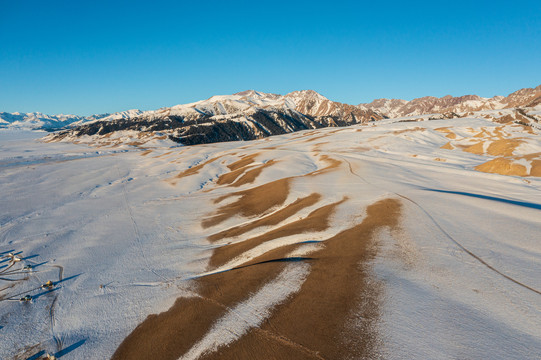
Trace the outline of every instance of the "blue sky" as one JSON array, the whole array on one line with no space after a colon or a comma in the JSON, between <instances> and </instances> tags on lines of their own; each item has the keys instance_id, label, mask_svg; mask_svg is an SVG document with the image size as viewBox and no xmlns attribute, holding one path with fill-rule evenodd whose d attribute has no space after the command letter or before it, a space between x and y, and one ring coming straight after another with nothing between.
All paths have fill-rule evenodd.
<instances>
[{"instance_id":1,"label":"blue sky","mask_svg":"<svg viewBox=\"0 0 541 360\"><path fill-rule=\"evenodd\" d=\"M483 96L504 95L523 87L535 87L541 83L541 1L453 1L389 1L385 2L339 1L326 2L262 1L83 1L26 1L0 0L0 111L89 114L111 112L137 108L146 110L204 99L216 94L229 94L248 89L285 94L293 90L313 89L333 100L355 104L383 97L409 99L429 95L434 96L476 94Z\"/></svg>"}]
</instances>

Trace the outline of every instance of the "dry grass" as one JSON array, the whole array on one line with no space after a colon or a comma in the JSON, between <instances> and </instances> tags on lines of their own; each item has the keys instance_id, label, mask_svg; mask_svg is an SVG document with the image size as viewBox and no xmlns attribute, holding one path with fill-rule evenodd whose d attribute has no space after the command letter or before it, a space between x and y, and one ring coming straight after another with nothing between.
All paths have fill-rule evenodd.
<instances>
[{"instance_id":1,"label":"dry grass","mask_svg":"<svg viewBox=\"0 0 541 360\"><path fill-rule=\"evenodd\" d=\"M478 142L473 145L467 146L463 148L463 151L479 155L483 155L484 153L484 141L479 141L481 142Z\"/></svg>"},{"instance_id":2,"label":"dry grass","mask_svg":"<svg viewBox=\"0 0 541 360\"><path fill-rule=\"evenodd\" d=\"M268 241L289 236L305 233L323 231L328 229L330 218L334 213L337 207L348 199L344 199L338 202L320 207L312 212L306 217L269 231L262 235L240 242L234 243L217 248L214 252L210 260L210 268L216 268L224 264L245 252Z\"/></svg>"},{"instance_id":3,"label":"dry grass","mask_svg":"<svg viewBox=\"0 0 541 360\"><path fill-rule=\"evenodd\" d=\"M250 217L251 216L262 215L275 207L282 205L289 195L291 178L284 178L246 190L225 195L215 200L215 203L219 203L228 198L237 196L240 198L232 203L220 207L217 211L202 222L202 226L206 228L217 225L230 218L236 216Z\"/></svg>"},{"instance_id":4,"label":"dry grass","mask_svg":"<svg viewBox=\"0 0 541 360\"><path fill-rule=\"evenodd\" d=\"M531 164L530 176L541 177L541 160L533 160L532 159Z\"/></svg>"},{"instance_id":5,"label":"dry grass","mask_svg":"<svg viewBox=\"0 0 541 360\"><path fill-rule=\"evenodd\" d=\"M253 183L258 177L264 169L269 167L277 163L277 161L271 160L270 160L265 163L255 168L245 172L240 178L231 185L233 187L240 187L240 186Z\"/></svg>"},{"instance_id":6,"label":"dry grass","mask_svg":"<svg viewBox=\"0 0 541 360\"><path fill-rule=\"evenodd\" d=\"M192 175L198 174L200 170L206 166L207 165L221 158L222 157L217 157L210 159L205 162L195 166L193 166L177 174L174 178L168 179L166 180L173 185L177 184L178 180Z\"/></svg>"},{"instance_id":7,"label":"dry grass","mask_svg":"<svg viewBox=\"0 0 541 360\"><path fill-rule=\"evenodd\" d=\"M440 149L443 149L452 150L455 148L450 144L452 143L448 142L446 144L440 147Z\"/></svg>"},{"instance_id":8,"label":"dry grass","mask_svg":"<svg viewBox=\"0 0 541 360\"><path fill-rule=\"evenodd\" d=\"M284 208L269 215L258 219L243 225L233 227L209 236L208 240L215 242L230 237L235 237L260 227L271 226L276 225L294 215L303 209L313 205L321 199L321 195L317 193L315 193L303 198L299 198L295 201Z\"/></svg>"},{"instance_id":9,"label":"dry grass","mask_svg":"<svg viewBox=\"0 0 541 360\"><path fill-rule=\"evenodd\" d=\"M368 273L360 264L370 259L375 252L372 242L375 233L382 227L397 227L401 203L392 199L386 199L369 206L366 217L362 223L340 233L325 241L325 247L311 254L311 270L299 292L275 308L269 318L258 328L252 329L238 340L212 353L203 354L202 359L324 359L373 358L377 340L376 323L379 316L378 302L374 300L360 310L359 305L362 299L373 299L376 290L368 285ZM244 300L278 275L287 262L269 260L281 259L297 247L290 245L270 252L253 261L252 265L202 278L196 280L200 296L178 299L171 309L158 315L151 315L128 336L113 355L113 359L178 359L209 331L214 323L233 306ZM348 327L352 317L363 319L362 334Z\"/></svg>"},{"instance_id":10,"label":"dry grass","mask_svg":"<svg viewBox=\"0 0 541 360\"><path fill-rule=\"evenodd\" d=\"M315 136L314 137L304 140L305 143L311 142L321 139L323 139L329 136L331 134L323 134L325 135Z\"/></svg>"},{"instance_id":11,"label":"dry grass","mask_svg":"<svg viewBox=\"0 0 541 360\"><path fill-rule=\"evenodd\" d=\"M414 127L416 128L411 128L400 130L398 130L391 132L395 135L397 135L405 133L421 131L426 131L426 129L424 128L418 127Z\"/></svg>"},{"instance_id":12,"label":"dry grass","mask_svg":"<svg viewBox=\"0 0 541 360\"><path fill-rule=\"evenodd\" d=\"M257 158L260 154L261 153L255 153L253 154L243 156L240 160L239 160L227 166L231 172L245 167L250 164L254 162L256 157Z\"/></svg>"},{"instance_id":13,"label":"dry grass","mask_svg":"<svg viewBox=\"0 0 541 360\"><path fill-rule=\"evenodd\" d=\"M224 174L220 175L216 181L217 185L228 185L232 183L242 174L246 171L247 166L246 166Z\"/></svg>"},{"instance_id":14,"label":"dry grass","mask_svg":"<svg viewBox=\"0 0 541 360\"><path fill-rule=\"evenodd\" d=\"M493 141L488 147L487 153L492 156L512 156L514 151L523 141L516 139L502 139Z\"/></svg>"},{"instance_id":15,"label":"dry grass","mask_svg":"<svg viewBox=\"0 0 541 360\"><path fill-rule=\"evenodd\" d=\"M172 154L172 151L167 151L169 152L166 152L162 154L155 156L153 157L156 158L166 157Z\"/></svg>"},{"instance_id":16,"label":"dry grass","mask_svg":"<svg viewBox=\"0 0 541 360\"><path fill-rule=\"evenodd\" d=\"M511 159L500 157L484 163L475 167L475 170L488 173L494 173L503 175L526 176L528 175L526 167L522 165L514 163Z\"/></svg>"},{"instance_id":17,"label":"dry grass","mask_svg":"<svg viewBox=\"0 0 541 360\"><path fill-rule=\"evenodd\" d=\"M312 177L324 174L337 169L342 163L342 161L338 160L332 158L327 155L321 155L320 157L320 161L329 164L325 167L304 175L306 177Z\"/></svg>"}]
</instances>

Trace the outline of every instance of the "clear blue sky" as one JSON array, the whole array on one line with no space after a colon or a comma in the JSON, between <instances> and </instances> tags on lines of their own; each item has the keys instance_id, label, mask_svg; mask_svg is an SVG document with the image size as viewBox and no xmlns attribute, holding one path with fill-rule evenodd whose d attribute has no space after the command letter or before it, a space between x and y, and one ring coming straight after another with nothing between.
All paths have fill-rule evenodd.
<instances>
[{"instance_id":1,"label":"clear blue sky","mask_svg":"<svg viewBox=\"0 0 541 360\"><path fill-rule=\"evenodd\" d=\"M216 94L229 94L248 89L285 94L293 90L313 89L334 100L355 104L382 97L410 99L427 95L434 96L476 94L483 96L506 95L516 89L541 85L541 1L343 1L313 2L277 1L66 1L34 1L0 0L0 111L89 114L119 111L134 108L146 110L204 99Z\"/></svg>"}]
</instances>

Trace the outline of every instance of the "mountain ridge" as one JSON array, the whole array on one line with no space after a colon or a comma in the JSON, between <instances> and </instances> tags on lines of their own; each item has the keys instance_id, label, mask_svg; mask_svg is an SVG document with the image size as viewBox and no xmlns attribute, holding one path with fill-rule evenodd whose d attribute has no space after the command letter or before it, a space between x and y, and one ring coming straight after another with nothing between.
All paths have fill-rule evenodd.
<instances>
[{"instance_id":1,"label":"mountain ridge","mask_svg":"<svg viewBox=\"0 0 541 360\"><path fill-rule=\"evenodd\" d=\"M86 116L67 114L50 115L39 112L24 113L16 112L12 113L0 112L0 129L30 129L54 131L69 127L73 127L96 121L102 121L135 118L141 116L154 117L166 114L175 114L189 108L195 108L199 111L198 105L210 102L223 100L229 102L243 100L262 107L268 107L270 102L281 100L285 105L302 113L311 116L334 116L345 117L345 121L356 121L351 118L351 113L364 117L360 111L372 111L388 118L450 112L456 113L474 111L503 109L514 107L534 107L541 104L541 84L535 88L522 88L506 96L497 95L490 98L484 98L477 95L464 95L455 97L450 95L440 97L426 96L410 100L382 98L376 99L369 103L361 103L357 105L352 105L331 100L313 90L306 90L294 91L284 95L272 93L266 93L255 90L246 90L230 95L215 95L205 100L147 111L132 109L113 113L97 114ZM220 111L215 109L209 112L216 116ZM243 109L233 106L229 110L239 111ZM228 113L227 109L223 108L222 115ZM286 104L284 100L289 100L293 103Z\"/></svg>"},{"instance_id":2,"label":"mountain ridge","mask_svg":"<svg viewBox=\"0 0 541 360\"><path fill-rule=\"evenodd\" d=\"M312 90L295 91L285 95L271 94L249 90L230 95L216 95L206 100L148 111L131 118L97 121L81 124L48 137L52 141L78 138L82 136L105 136L110 137L112 133L136 131L140 139L155 136L158 131L160 137L165 136L176 142L188 145L227 141L250 140L302 130L342 126L384 119L381 115L371 110L359 108L355 106L332 101Z\"/></svg>"},{"instance_id":3,"label":"mountain ridge","mask_svg":"<svg viewBox=\"0 0 541 360\"><path fill-rule=\"evenodd\" d=\"M453 112L457 113L464 112L505 109L519 107L532 107L541 104L541 85L534 88L522 88L512 93L505 97L498 95L491 98L484 98L477 95L466 95L455 97L448 95L439 98L431 96L420 97L409 101L400 99L385 99L387 98L376 99L369 103L362 103L358 105L359 107L369 109L380 113L390 118L438 113Z\"/></svg>"},{"instance_id":4,"label":"mountain ridge","mask_svg":"<svg viewBox=\"0 0 541 360\"><path fill-rule=\"evenodd\" d=\"M56 132L46 137L46 141L78 141L85 136L93 137L88 140L104 144L115 143L146 144L151 138L167 139L186 145L192 145L228 141L252 140L303 130L327 127L339 127L391 118L424 116L428 119L464 117L474 113L485 112L479 116L489 117L498 122L513 121L528 125L539 126L537 107L541 105L541 85L535 88L523 88L508 95L483 98L476 95L467 95L456 97L448 95L440 98L428 96L411 100L391 99L378 99L366 104L353 105L333 101L313 90L298 90L284 95L247 90L228 95L215 95L205 100L147 111L130 110L109 114L101 114L84 117L73 115L47 115L40 113L0 113L0 129L35 129ZM484 114L496 110L503 110L496 114ZM525 106L533 109L524 111Z\"/></svg>"}]
</instances>

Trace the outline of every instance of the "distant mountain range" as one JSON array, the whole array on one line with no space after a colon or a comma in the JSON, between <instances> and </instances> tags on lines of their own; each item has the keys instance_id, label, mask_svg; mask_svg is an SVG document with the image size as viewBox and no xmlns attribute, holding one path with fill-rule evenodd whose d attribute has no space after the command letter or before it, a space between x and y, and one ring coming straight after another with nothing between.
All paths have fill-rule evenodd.
<instances>
[{"instance_id":1,"label":"distant mountain range","mask_svg":"<svg viewBox=\"0 0 541 360\"><path fill-rule=\"evenodd\" d=\"M505 97L499 96L484 98L474 95L455 97L449 95L441 98L431 97L423 97L409 101L397 99L378 99L371 102L357 105L351 105L333 101L312 90L293 91L285 96L249 90L230 95L214 96L206 100L149 111L131 110L110 114L93 115L88 117L72 115L47 115L40 113L0 113L0 129L37 129L58 132L48 138L55 141L66 139L74 140L86 135L96 137L116 137L137 134L137 138L166 137L180 143L188 145L225 141L250 140L307 129L344 126L389 118L416 116L426 114L442 114L446 117L457 117L480 111L516 108L533 108L541 106L541 85L534 88L527 88L519 90ZM523 110L520 116L526 115Z\"/></svg>"},{"instance_id":2,"label":"distant mountain range","mask_svg":"<svg viewBox=\"0 0 541 360\"><path fill-rule=\"evenodd\" d=\"M100 114L92 115L87 117L75 115L66 115L62 114L56 115L49 115L38 112L28 113L22 113L16 112L14 113L0 112L0 129L18 129L55 131L63 128L77 126L86 123L97 121L105 121L132 118L138 116L144 112L137 110L128 110L111 114Z\"/></svg>"},{"instance_id":3,"label":"distant mountain range","mask_svg":"<svg viewBox=\"0 0 541 360\"><path fill-rule=\"evenodd\" d=\"M397 99L377 99L369 103L357 105L362 109L367 109L372 110L390 118L421 115L425 114L446 113L450 112L459 113L522 107L534 107L541 104L541 84L535 88L525 88L512 93L506 97L502 96L497 96L490 98L485 98L474 95L468 95L457 97L453 97L448 95L441 98L426 96L409 101Z\"/></svg>"}]
</instances>

